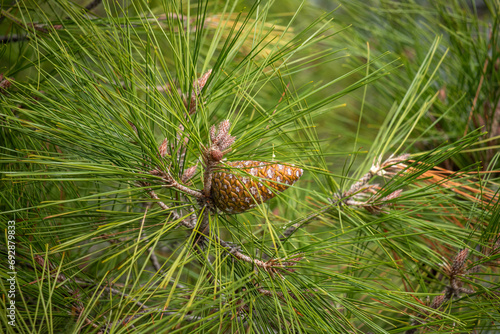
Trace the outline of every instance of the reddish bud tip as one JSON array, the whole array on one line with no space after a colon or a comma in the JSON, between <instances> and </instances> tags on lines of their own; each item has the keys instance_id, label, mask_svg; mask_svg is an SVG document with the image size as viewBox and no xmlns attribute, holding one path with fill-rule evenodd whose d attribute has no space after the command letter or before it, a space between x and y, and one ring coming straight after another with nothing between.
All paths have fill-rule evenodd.
<instances>
[{"instance_id":1,"label":"reddish bud tip","mask_svg":"<svg viewBox=\"0 0 500 334\"><path fill-rule=\"evenodd\" d=\"M219 150L211 150L210 153L211 157L214 161L218 161L222 160L223 156L223 153Z\"/></svg>"}]
</instances>

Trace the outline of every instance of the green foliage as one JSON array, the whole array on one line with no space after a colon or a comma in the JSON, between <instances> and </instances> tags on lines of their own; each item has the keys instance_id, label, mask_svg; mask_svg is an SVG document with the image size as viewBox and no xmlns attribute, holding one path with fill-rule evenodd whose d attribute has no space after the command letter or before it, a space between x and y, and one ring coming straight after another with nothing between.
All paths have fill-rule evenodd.
<instances>
[{"instance_id":1,"label":"green foliage","mask_svg":"<svg viewBox=\"0 0 500 334\"><path fill-rule=\"evenodd\" d=\"M0 128L1 202L0 227L5 231L0 263L3 310L9 306L10 277L15 270L15 328L4 311L0 318L7 333L191 333L278 333L388 333L493 331L499 327L499 297L500 211L498 201L498 124L500 109L499 2L487 1L483 15L460 1L424 3L387 1L375 2L350 1L328 14L306 4L262 2L162 1L101 2L96 8L62 0L39 1L2 2L0 32L5 35L0 48ZM275 198L240 215L220 213L202 193L215 169L210 168L212 148L211 128L229 119L229 134L237 139L223 157L230 161L249 160L297 165L305 170L301 180ZM196 165L196 172L188 181L186 172Z\"/></svg>"}]
</instances>

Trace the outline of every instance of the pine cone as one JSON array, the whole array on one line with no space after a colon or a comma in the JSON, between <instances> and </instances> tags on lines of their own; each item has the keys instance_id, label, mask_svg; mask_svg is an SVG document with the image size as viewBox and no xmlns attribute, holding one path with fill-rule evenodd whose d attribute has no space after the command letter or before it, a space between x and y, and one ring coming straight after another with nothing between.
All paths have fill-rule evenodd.
<instances>
[{"instance_id":1,"label":"pine cone","mask_svg":"<svg viewBox=\"0 0 500 334\"><path fill-rule=\"evenodd\" d=\"M227 213L233 214L243 212L274 197L279 192L286 190L289 186L294 184L303 174L303 170L294 166L279 164L272 164L256 161L237 161L225 163L229 167L241 169L241 173L226 171L215 172L213 176L211 191L212 197L217 208Z\"/></svg>"}]
</instances>

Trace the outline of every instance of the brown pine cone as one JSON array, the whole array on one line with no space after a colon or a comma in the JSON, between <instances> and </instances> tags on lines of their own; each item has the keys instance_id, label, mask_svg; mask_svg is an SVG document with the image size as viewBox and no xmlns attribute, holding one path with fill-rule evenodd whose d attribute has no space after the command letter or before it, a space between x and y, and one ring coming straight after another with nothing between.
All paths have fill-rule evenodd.
<instances>
[{"instance_id":1,"label":"brown pine cone","mask_svg":"<svg viewBox=\"0 0 500 334\"><path fill-rule=\"evenodd\" d=\"M214 173L212 182L211 193L212 197L217 208L227 213L233 214L243 212L276 196L276 194L285 190L296 182L303 175L303 170L294 166L279 164L272 164L256 161L236 161L225 163L228 167L240 169L242 171L219 171Z\"/></svg>"}]
</instances>

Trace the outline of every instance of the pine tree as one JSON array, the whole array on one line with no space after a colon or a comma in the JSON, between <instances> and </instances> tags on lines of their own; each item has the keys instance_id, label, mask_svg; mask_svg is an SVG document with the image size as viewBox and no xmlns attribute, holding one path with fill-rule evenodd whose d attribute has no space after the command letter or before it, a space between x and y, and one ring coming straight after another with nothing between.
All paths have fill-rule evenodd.
<instances>
[{"instance_id":1,"label":"pine tree","mask_svg":"<svg viewBox=\"0 0 500 334\"><path fill-rule=\"evenodd\" d=\"M330 12L303 2L107 1L80 2L20 0L1 4L0 91L1 152L0 225L5 233L1 249L2 328L8 333L425 333L494 332L500 327L499 308L500 213L498 199L500 83L499 1L485 1L483 7L459 1L420 3L392 1L349 1Z\"/></svg>"}]
</instances>

